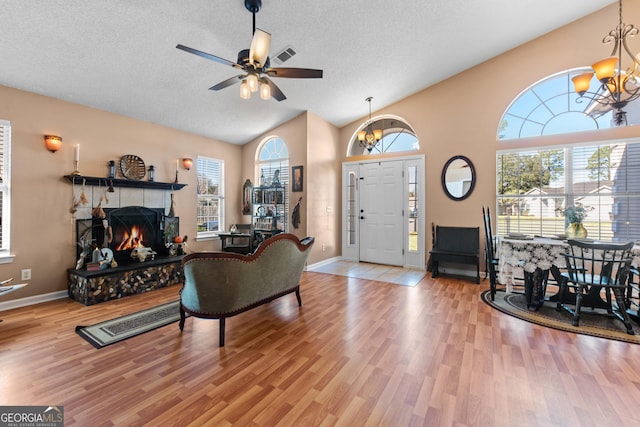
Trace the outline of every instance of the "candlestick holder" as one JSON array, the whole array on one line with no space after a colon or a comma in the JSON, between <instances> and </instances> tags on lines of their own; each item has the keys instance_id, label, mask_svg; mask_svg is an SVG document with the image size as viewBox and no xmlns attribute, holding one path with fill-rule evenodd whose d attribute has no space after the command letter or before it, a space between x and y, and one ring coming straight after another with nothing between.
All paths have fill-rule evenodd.
<instances>
[{"instance_id":1,"label":"candlestick holder","mask_svg":"<svg viewBox=\"0 0 640 427\"><path fill-rule=\"evenodd\" d=\"M176 170L175 175L175 180L174 182L176 185L179 181L178 180L178 170Z\"/></svg>"},{"instance_id":2,"label":"candlestick holder","mask_svg":"<svg viewBox=\"0 0 640 427\"><path fill-rule=\"evenodd\" d=\"M74 173L73 171L72 175L76 176L80 175L79 168L79 162L80 161L76 160L74 162Z\"/></svg>"}]
</instances>

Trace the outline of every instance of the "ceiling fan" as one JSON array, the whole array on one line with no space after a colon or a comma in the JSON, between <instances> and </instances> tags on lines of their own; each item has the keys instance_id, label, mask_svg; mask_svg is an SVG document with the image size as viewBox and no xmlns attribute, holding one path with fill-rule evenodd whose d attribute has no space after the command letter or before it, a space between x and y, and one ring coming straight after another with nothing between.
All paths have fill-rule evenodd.
<instances>
[{"instance_id":1,"label":"ceiling fan","mask_svg":"<svg viewBox=\"0 0 640 427\"><path fill-rule=\"evenodd\" d=\"M251 92L259 91L262 99L268 99L272 97L278 101L282 101L287 98L270 77L287 78L322 78L323 70L300 68L270 68L270 60L268 55L271 35L263 30L256 29L255 18L262 5L262 0L244 0L245 7L253 14L253 36L250 48L239 51L237 63L202 51L178 44L176 48L202 57L217 62L242 70L242 73L221 82L208 89L217 91L233 85L237 83L241 83L240 94L243 99L249 99Z\"/></svg>"}]
</instances>

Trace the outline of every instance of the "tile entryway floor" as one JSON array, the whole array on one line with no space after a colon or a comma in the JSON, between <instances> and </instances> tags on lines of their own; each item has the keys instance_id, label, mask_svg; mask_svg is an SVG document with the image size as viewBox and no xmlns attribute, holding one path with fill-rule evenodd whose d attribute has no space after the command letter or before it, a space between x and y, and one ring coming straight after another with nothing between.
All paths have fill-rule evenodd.
<instances>
[{"instance_id":1,"label":"tile entryway floor","mask_svg":"<svg viewBox=\"0 0 640 427\"><path fill-rule=\"evenodd\" d=\"M426 271L378 264L340 260L328 264L308 270L315 272L338 275L362 279L373 280L408 286L416 286L420 280L424 278Z\"/></svg>"}]
</instances>

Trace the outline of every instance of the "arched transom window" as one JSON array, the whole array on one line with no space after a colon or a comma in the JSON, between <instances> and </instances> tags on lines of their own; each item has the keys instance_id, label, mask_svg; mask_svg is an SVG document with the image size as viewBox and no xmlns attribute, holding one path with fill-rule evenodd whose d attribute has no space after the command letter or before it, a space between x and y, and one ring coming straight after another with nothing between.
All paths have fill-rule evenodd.
<instances>
[{"instance_id":1,"label":"arched transom window","mask_svg":"<svg viewBox=\"0 0 640 427\"><path fill-rule=\"evenodd\" d=\"M382 130L382 138L373 148L370 153L366 147L361 145L357 137L357 132L361 130L366 130L369 125L369 120L361 125L353 136L349 145L347 156L356 156L372 154L399 152L415 151L419 149L419 141L414 131L410 125L400 118L387 116L388 117L376 117L371 120L371 128L374 130Z\"/></svg>"},{"instance_id":2,"label":"arched transom window","mask_svg":"<svg viewBox=\"0 0 640 427\"><path fill-rule=\"evenodd\" d=\"M256 164L256 174L255 185L264 185L271 182L277 169L278 172L278 178L281 183L288 183L288 178L289 156L288 149L285 143L281 138L275 137L270 137L263 143L258 152Z\"/></svg>"},{"instance_id":3,"label":"arched transom window","mask_svg":"<svg viewBox=\"0 0 640 427\"><path fill-rule=\"evenodd\" d=\"M611 108L603 106L585 97L581 97L575 92L571 78L590 70L590 68L577 68L549 76L535 83L523 91L514 99L506 110L498 126L497 135L497 140L507 140L610 128L616 126L614 122ZM625 108L628 126L640 123L640 103L636 102L630 104ZM598 87L599 83L594 76L590 87Z\"/></svg>"}]
</instances>

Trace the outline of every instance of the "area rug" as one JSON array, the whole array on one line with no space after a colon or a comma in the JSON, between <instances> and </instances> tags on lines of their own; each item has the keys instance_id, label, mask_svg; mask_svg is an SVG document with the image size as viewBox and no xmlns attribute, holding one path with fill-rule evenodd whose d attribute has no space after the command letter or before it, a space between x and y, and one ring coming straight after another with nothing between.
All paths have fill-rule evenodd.
<instances>
[{"instance_id":1,"label":"area rug","mask_svg":"<svg viewBox=\"0 0 640 427\"><path fill-rule=\"evenodd\" d=\"M180 317L179 310L179 301L173 301L161 305L89 326L77 326L76 331L80 336L92 344L95 348L101 348L109 345L141 334L158 328L174 322L178 321Z\"/></svg>"},{"instance_id":2,"label":"area rug","mask_svg":"<svg viewBox=\"0 0 640 427\"><path fill-rule=\"evenodd\" d=\"M589 308L583 309L580 318L580 323L578 327L572 326L572 316L564 310L556 311L556 302L545 302L541 308L537 311L527 309L525 297L522 293L508 293L498 292L495 296L495 301L491 301L490 291L486 290L481 295L482 300L492 307L508 315L536 324L564 331L604 338L636 344L640 344L640 325L631 320L635 335L627 334L623 323L609 315L595 313Z\"/></svg>"}]
</instances>

